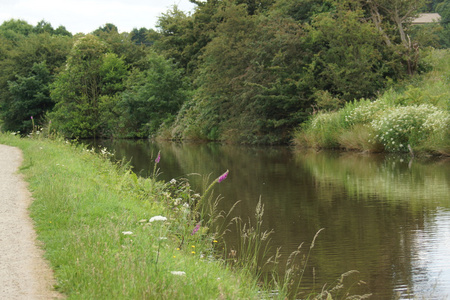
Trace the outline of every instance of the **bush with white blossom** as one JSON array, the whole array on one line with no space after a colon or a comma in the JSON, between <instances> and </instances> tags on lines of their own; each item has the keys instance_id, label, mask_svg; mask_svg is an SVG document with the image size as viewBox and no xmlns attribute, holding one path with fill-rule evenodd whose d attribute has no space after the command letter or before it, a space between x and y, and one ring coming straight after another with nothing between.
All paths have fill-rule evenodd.
<instances>
[{"instance_id":1,"label":"bush with white blossom","mask_svg":"<svg viewBox=\"0 0 450 300\"><path fill-rule=\"evenodd\" d=\"M432 105L426 104L396 107L390 109L371 122L371 126L375 130L376 134L373 142L379 142L384 145L385 149L389 151L408 151L408 143L412 147L418 146L433 134L437 134L449 128L450 124L450 120L449 113L441 110Z\"/></svg>"}]
</instances>

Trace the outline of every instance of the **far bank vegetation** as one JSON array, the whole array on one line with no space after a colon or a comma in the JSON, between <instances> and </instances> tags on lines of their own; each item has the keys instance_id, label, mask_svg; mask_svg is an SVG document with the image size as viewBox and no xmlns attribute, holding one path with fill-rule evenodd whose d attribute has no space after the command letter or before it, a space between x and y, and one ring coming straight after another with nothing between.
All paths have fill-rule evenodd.
<instances>
[{"instance_id":1,"label":"far bank vegetation","mask_svg":"<svg viewBox=\"0 0 450 300\"><path fill-rule=\"evenodd\" d=\"M43 20L34 26L22 20L9 20L0 25L0 125L2 130L27 134L34 125L51 128L70 138L158 138L176 140L196 140L259 144L284 144L294 142L303 146L322 148L341 148L375 151L414 151L423 150L444 154L448 153L448 76L446 48L450 45L449 36L450 0L376 1L354 0L293 1L285 0L222 0L218 1L191 1L198 5L191 15L174 6L159 17L156 29L136 28L129 32L122 32L113 24L106 24L89 34L73 34L61 26L56 29ZM438 22L413 26L413 19L423 12L439 13L441 18Z\"/></svg>"}]
</instances>

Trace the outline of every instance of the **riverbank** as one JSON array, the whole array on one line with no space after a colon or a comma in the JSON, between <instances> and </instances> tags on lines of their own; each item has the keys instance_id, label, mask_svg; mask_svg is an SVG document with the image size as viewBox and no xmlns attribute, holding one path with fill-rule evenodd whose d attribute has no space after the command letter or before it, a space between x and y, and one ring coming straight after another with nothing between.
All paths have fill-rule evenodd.
<instances>
[{"instance_id":1,"label":"riverbank","mask_svg":"<svg viewBox=\"0 0 450 300\"><path fill-rule=\"evenodd\" d=\"M27 210L31 202L31 196L22 177L17 173L22 162L22 152L17 148L0 144L0 230L2 234L0 241L0 299L55 299L63 297L51 289L54 282L52 271L42 256L44 252L37 246L36 235L33 229L33 224Z\"/></svg>"},{"instance_id":2,"label":"riverbank","mask_svg":"<svg viewBox=\"0 0 450 300\"><path fill-rule=\"evenodd\" d=\"M107 297L117 299L259 299L257 280L245 271L232 270L222 262L210 257L217 242L214 237L206 233L207 229L184 217L182 212L166 205L170 199L164 192L164 183L149 179L139 178L126 167L113 164L107 159L108 153L93 154L91 150L62 141L43 139L22 139L8 134L0 134L0 143L18 147L24 152L24 160L21 168L34 199L30 209L39 240L43 243L46 258L54 271L56 279L56 290L71 299L99 299Z\"/></svg>"},{"instance_id":3,"label":"riverbank","mask_svg":"<svg viewBox=\"0 0 450 300\"><path fill-rule=\"evenodd\" d=\"M417 75L400 84L382 93L375 101L367 99L361 99L346 103L342 108L334 110L322 110L317 112L304 124L300 126L294 136L294 143L299 147L305 147L327 149L340 149L370 152L386 152L409 153L414 156L420 153L430 155L450 156L450 93L448 72L450 72L450 52L446 50L433 50L426 60L431 69L429 72Z\"/></svg>"}]
</instances>

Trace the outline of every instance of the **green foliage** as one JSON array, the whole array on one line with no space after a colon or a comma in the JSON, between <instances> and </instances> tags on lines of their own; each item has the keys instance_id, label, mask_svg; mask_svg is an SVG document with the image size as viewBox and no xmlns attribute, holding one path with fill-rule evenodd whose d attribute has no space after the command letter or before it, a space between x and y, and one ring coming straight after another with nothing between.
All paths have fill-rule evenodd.
<instances>
[{"instance_id":1,"label":"green foliage","mask_svg":"<svg viewBox=\"0 0 450 300\"><path fill-rule=\"evenodd\" d=\"M113 53L107 53L103 56L101 65L99 68L99 74L102 79L102 85L101 90L102 94L111 95L124 91L124 78L128 77L127 67L123 59L119 58L117 54Z\"/></svg>"},{"instance_id":2,"label":"green foliage","mask_svg":"<svg viewBox=\"0 0 450 300\"><path fill-rule=\"evenodd\" d=\"M217 13L217 18L224 20L218 25L214 38L204 49L201 66L195 83L200 87L196 93L195 104L200 115L192 115L197 120L192 120L203 136L211 135L211 129L216 127L214 135L222 139L232 140L236 142L271 143L286 141L287 129L302 121L302 111L310 105L304 95L302 77L304 67L301 42L302 31L295 22L284 19L271 19L261 15L249 15L245 6L230 4Z\"/></svg>"},{"instance_id":3,"label":"green foliage","mask_svg":"<svg viewBox=\"0 0 450 300\"><path fill-rule=\"evenodd\" d=\"M140 45L145 45L149 46L153 44L153 43L154 42L149 39L149 35L153 32L155 32L151 29L141 28L140 29L134 28L130 33L131 37L131 41L135 44Z\"/></svg>"},{"instance_id":4,"label":"green foliage","mask_svg":"<svg viewBox=\"0 0 450 300\"><path fill-rule=\"evenodd\" d=\"M60 26L56 29L53 28L51 24L43 20L42 20L33 28L33 32L38 34L46 32L52 35L66 36L71 37L72 35L64 26Z\"/></svg>"},{"instance_id":5,"label":"green foliage","mask_svg":"<svg viewBox=\"0 0 450 300\"><path fill-rule=\"evenodd\" d=\"M5 130L17 130L23 133L26 133L32 130L31 121L31 115L38 122L40 122L46 113L52 109L54 104L50 98L49 85L51 81L50 71L49 71L45 62L40 63L35 63L32 68L28 77L17 76L17 80L9 82L9 91L12 97L11 102L7 102L3 108L2 116L4 121Z\"/></svg>"},{"instance_id":6,"label":"green foliage","mask_svg":"<svg viewBox=\"0 0 450 300\"><path fill-rule=\"evenodd\" d=\"M188 65L193 63L193 57L198 49L195 45L196 39L193 33L194 29L193 28L194 23L192 17L187 16L185 13L179 10L177 6L174 6L158 18L157 28L159 28L158 37L155 43L155 48L167 57L172 59L188 72L192 70L188 69Z\"/></svg>"},{"instance_id":7,"label":"green foliage","mask_svg":"<svg viewBox=\"0 0 450 300\"><path fill-rule=\"evenodd\" d=\"M11 41L17 41L29 35L33 30L33 26L27 23L26 21L12 19L8 21L4 21L0 27L0 35Z\"/></svg>"},{"instance_id":8,"label":"green foliage","mask_svg":"<svg viewBox=\"0 0 450 300\"><path fill-rule=\"evenodd\" d=\"M440 14L441 18L440 22L439 22L442 27L442 31L438 33L440 39L439 41L440 45L444 48L450 48L450 1L446 0L436 5L436 12Z\"/></svg>"},{"instance_id":9,"label":"green foliage","mask_svg":"<svg viewBox=\"0 0 450 300\"><path fill-rule=\"evenodd\" d=\"M343 125L341 113L337 112L331 112L329 113L318 113L312 118L310 122L304 124L304 135L302 135L301 141L297 139L297 145L303 146L307 146L315 148L339 148L338 138L340 133L342 132Z\"/></svg>"},{"instance_id":10,"label":"green foliage","mask_svg":"<svg viewBox=\"0 0 450 300\"><path fill-rule=\"evenodd\" d=\"M308 23L312 20L315 15L326 12L330 12L334 10L334 5L333 1L325 0L320 1L314 0L302 0L298 1L282 0L277 0L274 6L274 11L282 15L290 17L297 21L302 22Z\"/></svg>"},{"instance_id":11,"label":"green foliage","mask_svg":"<svg viewBox=\"0 0 450 300\"><path fill-rule=\"evenodd\" d=\"M56 103L54 111L48 116L54 123L55 128L68 136L84 138L99 136L104 128L104 122L100 108L100 100L102 96L112 96L123 89L123 81L127 75L125 63L117 55L113 54L107 53L107 45L91 34L79 39L75 44L69 56L66 69L60 72L52 86L51 97Z\"/></svg>"},{"instance_id":12,"label":"green foliage","mask_svg":"<svg viewBox=\"0 0 450 300\"><path fill-rule=\"evenodd\" d=\"M54 76L65 61L71 45L71 38L64 36L56 36L46 32L36 34L29 29L33 27L22 21L11 20L0 26L0 70L0 115L4 122L6 130L27 132L30 128L30 116L34 115L36 123L42 125L45 112L52 109L53 105L49 97L49 85L52 81ZM11 40L11 32L15 32L15 37Z\"/></svg>"},{"instance_id":13,"label":"green foliage","mask_svg":"<svg viewBox=\"0 0 450 300\"><path fill-rule=\"evenodd\" d=\"M364 21L363 11L359 9L351 10L344 6L338 6L334 13L323 13L315 15L310 25L307 25L309 47L314 53L309 69L308 75L313 86L319 90L326 90L334 96L346 101L371 96L384 85L384 78L389 70L386 65L390 63L383 59L382 37L372 24Z\"/></svg>"},{"instance_id":14,"label":"green foliage","mask_svg":"<svg viewBox=\"0 0 450 300\"><path fill-rule=\"evenodd\" d=\"M127 82L127 90L123 93L122 100L119 105L126 113L122 116L124 122L121 126L126 125L124 134L133 135L140 137L145 137L155 133L163 123L171 123L174 119L181 106L185 101L187 96L186 91L185 84L182 77L182 70L162 56L155 53L150 53L146 59L145 66L145 71L135 70L130 76Z\"/></svg>"},{"instance_id":15,"label":"green foliage","mask_svg":"<svg viewBox=\"0 0 450 300\"><path fill-rule=\"evenodd\" d=\"M344 108L336 112L328 113L321 113L314 115L304 127L296 133L296 144L301 145L306 145L311 147L326 148L340 147L370 151L378 151L383 150L391 152L425 151L440 154L449 155L450 141L450 116L448 102L450 91L443 83L447 79L442 75L448 73L448 66L444 67L439 61L448 56L448 52L438 51L436 50L431 61L440 65L432 71L422 75L394 90L388 90L375 101L363 100L347 103Z\"/></svg>"},{"instance_id":16,"label":"green foliage","mask_svg":"<svg viewBox=\"0 0 450 300\"><path fill-rule=\"evenodd\" d=\"M23 99L24 95L45 94L51 82L51 101L57 104L49 114L56 128L68 136L87 137L101 136L132 137L146 137L157 134L166 138L183 138L271 144L289 142L293 129L306 120L310 112L317 109L332 111L355 99L372 99L389 84L394 84L410 75L428 70L424 58L428 51L418 50L428 46L438 46L437 39L445 36L447 1L436 1L431 4L444 15L441 24L432 26L433 32L426 31L428 27L410 28L410 20L424 9L425 0L403 1L325 0L321 1L253 0L218 0L214 1L192 1L198 5L192 15L183 12L175 5L159 18L156 31L143 28L121 33L114 24L108 23L86 36L78 35L74 37L61 26L56 29L43 19L35 27L21 20L6 21L0 27L0 114L7 130L19 130L28 126L23 115L37 114L37 123L43 123L44 111L52 109L52 104L43 106L40 111L22 111L19 120L14 110L36 107L43 101L42 96ZM49 74L48 81L39 81L41 86L25 87L25 79L37 75L32 71L33 65L46 63ZM433 103L445 103L442 97L436 94ZM9 89L16 84L22 86L22 96L18 96L19 88ZM29 102L17 105L18 98ZM420 93L411 88L410 93Z\"/></svg>"},{"instance_id":17,"label":"green foliage","mask_svg":"<svg viewBox=\"0 0 450 300\"><path fill-rule=\"evenodd\" d=\"M122 59L123 59L126 64L128 69L135 67L140 67L142 61L146 55L146 49L145 45L140 45L132 40L132 34L128 34L127 32L119 33L117 28L114 24L109 23L97 29L93 33L98 39L105 43L108 50L107 51L115 54Z\"/></svg>"}]
</instances>

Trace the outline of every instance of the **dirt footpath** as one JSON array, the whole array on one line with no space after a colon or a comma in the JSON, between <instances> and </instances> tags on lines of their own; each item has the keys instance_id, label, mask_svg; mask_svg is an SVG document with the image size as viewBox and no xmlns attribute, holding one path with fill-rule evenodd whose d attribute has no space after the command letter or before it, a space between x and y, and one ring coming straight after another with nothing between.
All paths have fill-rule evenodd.
<instances>
[{"instance_id":1,"label":"dirt footpath","mask_svg":"<svg viewBox=\"0 0 450 300\"><path fill-rule=\"evenodd\" d=\"M31 202L31 196L23 179L17 172L22 162L22 154L20 149L0 144L0 299L12 300L19 299L29 300L34 299L61 299L61 295L51 290L54 282L52 272L43 258L43 252L37 245L35 232L27 210Z\"/></svg>"}]
</instances>

